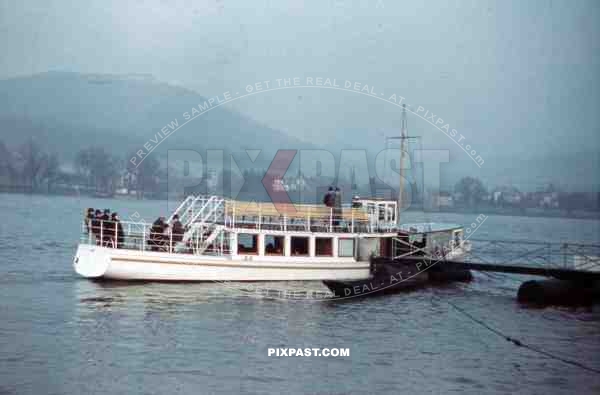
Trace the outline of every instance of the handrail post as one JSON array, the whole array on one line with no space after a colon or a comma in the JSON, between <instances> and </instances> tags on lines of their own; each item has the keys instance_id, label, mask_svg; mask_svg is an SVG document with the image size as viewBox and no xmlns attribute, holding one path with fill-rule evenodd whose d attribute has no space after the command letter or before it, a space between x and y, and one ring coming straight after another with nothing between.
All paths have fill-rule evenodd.
<instances>
[{"instance_id":1,"label":"handrail post","mask_svg":"<svg viewBox=\"0 0 600 395\"><path fill-rule=\"evenodd\" d=\"M333 232L333 208L330 207L330 211L329 224L329 232Z\"/></svg>"},{"instance_id":2,"label":"handrail post","mask_svg":"<svg viewBox=\"0 0 600 395\"><path fill-rule=\"evenodd\" d=\"M173 235L172 230L170 230L169 235L170 235L169 248L169 252L171 253L173 252L172 237Z\"/></svg>"},{"instance_id":3,"label":"handrail post","mask_svg":"<svg viewBox=\"0 0 600 395\"><path fill-rule=\"evenodd\" d=\"M101 220L100 221L100 246L103 246L103 222L105 221Z\"/></svg>"},{"instance_id":4,"label":"handrail post","mask_svg":"<svg viewBox=\"0 0 600 395\"><path fill-rule=\"evenodd\" d=\"M354 233L354 210L355 209L351 208L351 233Z\"/></svg>"}]
</instances>

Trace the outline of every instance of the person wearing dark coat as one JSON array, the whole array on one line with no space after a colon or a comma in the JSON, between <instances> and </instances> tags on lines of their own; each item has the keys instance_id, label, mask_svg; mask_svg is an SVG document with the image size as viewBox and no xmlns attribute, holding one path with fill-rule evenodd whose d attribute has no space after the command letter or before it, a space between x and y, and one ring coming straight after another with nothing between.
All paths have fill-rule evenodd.
<instances>
[{"instance_id":1,"label":"person wearing dark coat","mask_svg":"<svg viewBox=\"0 0 600 395\"><path fill-rule=\"evenodd\" d=\"M159 251L164 246L165 240L164 232L168 226L165 222L165 218L161 216L154 222L150 230L150 238L148 241L151 247L151 251Z\"/></svg>"},{"instance_id":2,"label":"person wearing dark coat","mask_svg":"<svg viewBox=\"0 0 600 395\"><path fill-rule=\"evenodd\" d=\"M416 256L423 256L427 253L424 250L427 244L426 237L425 233L422 236L421 242L416 241L416 240L412 243L413 245L417 250L414 254Z\"/></svg>"},{"instance_id":3,"label":"person wearing dark coat","mask_svg":"<svg viewBox=\"0 0 600 395\"><path fill-rule=\"evenodd\" d=\"M124 237L125 237L123 228L118 215L116 212L112 212L111 220L113 224L113 229L115 232L113 235L114 238L116 235L115 246L117 248L123 248L124 246Z\"/></svg>"},{"instance_id":4,"label":"person wearing dark coat","mask_svg":"<svg viewBox=\"0 0 600 395\"><path fill-rule=\"evenodd\" d=\"M182 241L185 231L183 224L179 221L179 217L177 214L173 216L173 221L171 227L172 241L174 246L178 242Z\"/></svg>"},{"instance_id":5,"label":"person wearing dark coat","mask_svg":"<svg viewBox=\"0 0 600 395\"><path fill-rule=\"evenodd\" d=\"M110 209L105 209L103 214L101 218L102 242L102 246L107 246L111 245L112 240L114 237L114 228L112 223L110 219Z\"/></svg>"},{"instance_id":6,"label":"person wearing dark coat","mask_svg":"<svg viewBox=\"0 0 600 395\"><path fill-rule=\"evenodd\" d=\"M101 234L101 228L102 212L98 209L97 209L92 219L91 220L91 228L97 245L101 245L100 232Z\"/></svg>"},{"instance_id":7,"label":"person wearing dark coat","mask_svg":"<svg viewBox=\"0 0 600 395\"><path fill-rule=\"evenodd\" d=\"M411 251L410 234L405 232L401 231L399 231L396 238L398 240L395 244L395 248L394 255L397 256L405 255Z\"/></svg>"},{"instance_id":8,"label":"person wearing dark coat","mask_svg":"<svg viewBox=\"0 0 600 395\"><path fill-rule=\"evenodd\" d=\"M330 186L327 193L324 196L323 203L328 207L333 207L334 205L334 192L333 187Z\"/></svg>"},{"instance_id":9,"label":"person wearing dark coat","mask_svg":"<svg viewBox=\"0 0 600 395\"><path fill-rule=\"evenodd\" d=\"M91 223L94 217L94 209L92 208L88 208L87 211L85 218L85 224L87 232L89 235L91 233L92 229L91 230L92 223Z\"/></svg>"},{"instance_id":10,"label":"person wearing dark coat","mask_svg":"<svg viewBox=\"0 0 600 395\"><path fill-rule=\"evenodd\" d=\"M339 226L341 218L342 218L342 198L341 193L339 187L336 187L333 196L334 218L334 226Z\"/></svg>"}]
</instances>

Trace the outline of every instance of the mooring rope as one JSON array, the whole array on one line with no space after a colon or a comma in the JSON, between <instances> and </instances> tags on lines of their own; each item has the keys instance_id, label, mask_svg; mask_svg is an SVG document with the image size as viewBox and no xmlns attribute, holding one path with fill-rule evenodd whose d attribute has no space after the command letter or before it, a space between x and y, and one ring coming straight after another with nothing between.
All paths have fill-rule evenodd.
<instances>
[{"instance_id":1,"label":"mooring rope","mask_svg":"<svg viewBox=\"0 0 600 395\"><path fill-rule=\"evenodd\" d=\"M600 374L600 369L590 367L582 363L564 358L541 349L537 347L526 344L515 338L508 336L496 329L490 326L481 320L475 317L463 309L449 301L445 300L442 301L448 304L471 320L497 335L519 347L522 347L545 356L549 358L563 362L597 374Z\"/></svg>"}]
</instances>

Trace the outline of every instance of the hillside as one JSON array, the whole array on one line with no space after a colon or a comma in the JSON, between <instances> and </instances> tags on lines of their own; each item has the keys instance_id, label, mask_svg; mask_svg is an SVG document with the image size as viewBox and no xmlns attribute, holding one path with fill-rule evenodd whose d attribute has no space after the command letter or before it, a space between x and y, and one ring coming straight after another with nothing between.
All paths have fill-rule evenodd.
<instances>
[{"instance_id":1,"label":"hillside","mask_svg":"<svg viewBox=\"0 0 600 395\"><path fill-rule=\"evenodd\" d=\"M129 76L123 77L90 75L60 72L50 72L27 77L0 81L0 139L8 145L20 143L30 135L65 159L71 159L80 148L95 144L107 147L116 155L122 156L127 152L143 149L143 145L151 139L156 139L156 135L164 126L177 119L180 124L184 122L183 114L208 99L193 91L159 82L149 77ZM225 105L216 108L192 121L165 140L155 152L164 157L168 149L222 149L227 152L241 152L246 149L262 149L267 153L273 153L278 149L288 148L307 149L315 147L283 133L270 128L229 109Z\"/></svg>"}]
</instances>

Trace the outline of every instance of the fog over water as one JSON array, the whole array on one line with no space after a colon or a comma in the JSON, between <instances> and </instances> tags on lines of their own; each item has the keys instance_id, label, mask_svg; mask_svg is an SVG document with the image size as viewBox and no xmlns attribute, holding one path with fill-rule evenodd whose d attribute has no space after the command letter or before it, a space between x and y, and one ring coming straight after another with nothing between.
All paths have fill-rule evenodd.
<instances>
[{"instance_id":1,"label":"fog over water","mask_svg":"<svg viewBox=\"0 0 600 395\"><path fill-rule=\"evenodd\" d=\"M465 137L462 142L471 146L486 161L480 170L451 138L413 114L409 116L410 133L421 137L422 148L449 150L449 163L442 166L442 176L454 180L465 174L478 176L491 185L513 184L523 189L538 187L550 182L572 190L598 190L599 112L598 41L600 8L595 0L574 2L550 0L516 1L319 1L305 0L249 3L242 0L212 1L150 1L146 2L94 1L78 4L56 0L43 2L26 0L18 2L2 2L0 16L0 47L5 55L0 65L0 78L9 79L53 70L126 76L142 75L210 97L237 92L256 82L288 78L322 77L366 84L386 98L395 94L405 98L404 103L430 111ZM397 135L400 124L399 108L380 100L344 91L300 88L272 91L233 101L225 106L287 135L337 152L348 145L376 152L384 147L383 135ZM162 115L139 131L141 145L169 121L192 108L182 104L168 112L155 101L151 111ZM128 92L116 91L113 96L126 95L130 118L142 109L143 97L128 97ZM37 111L32 105L10 112L24 114ZM179 132L192 135L192 126ZM132 133L131 128L123 128L123 134Z\"/></svg>"}]
</instances>

